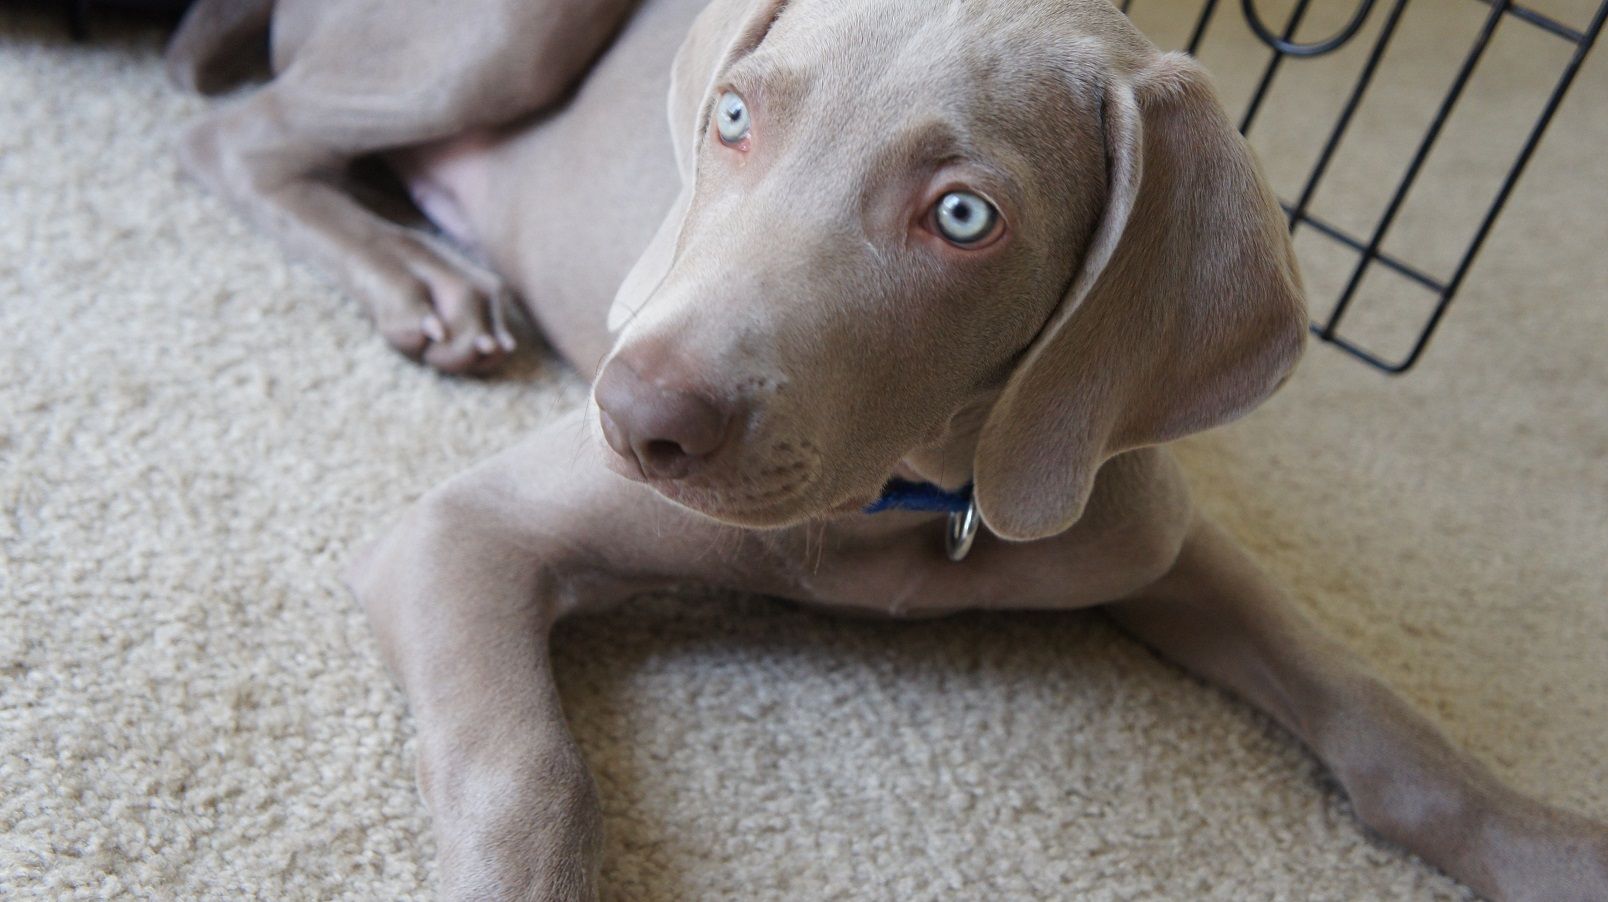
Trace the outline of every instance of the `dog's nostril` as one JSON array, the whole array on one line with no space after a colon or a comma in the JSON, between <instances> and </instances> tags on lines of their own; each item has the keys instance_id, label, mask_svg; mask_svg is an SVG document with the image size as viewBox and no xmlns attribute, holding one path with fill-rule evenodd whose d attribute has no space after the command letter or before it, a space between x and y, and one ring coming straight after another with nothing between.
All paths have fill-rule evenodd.
<instances>
[{"instance_id":1,"label":"dog's nostril","mask_svg":"<svg viewBox=\"0 0 1608 902\"><path fill-rule=\"evenodd\" d=\"M649 409L635 424L639 429L632 444L632 450L644 474L652 478L679 479L689 475L694 468L718 450L724 442L726 419L717 409L700 399L678 396L670 403L661 395L648 405Z\"/></svg>"},{"instance_id":2,"label":"dog's nostril","mask_svg":"<svg viewBox=\"0 0 1608 902\"><path fill-rule=\"evenodd\" d=\"M704 460L718 450L723 441L724 418L712 413L705 417L684 408L671 414L669 423L647 424L673 428L649 429L632 443L631 450L645 476L662 479L679 479L685 477ZM657 419L650 415L647 419Z\"/></svg>"},{"instance_id":3,"label":"dog's nostril","mask_svg":"<svg viewBox=\"0 0 1608 902\"><path fill-rule=\"evenodd\" d=\"M676 442L668 440L654 440L648 442L644 449L645 455L656 468L660 468L674 465L681 460L690 456L682 446Z\"/></svg>"},{"instance_id":4,"label":"dog's nostril","mask_svg":"<svg viewBox=\"0 0 1608 902\"><path fill-rule=\"evenodd\" d=\"M729 410L703 393L643 378L629 360L621 357L604 368L595 391L604 435L615 452L627 460L633 460L643 476L655 479L683 479L726 444L732 419Z\"/></svg>"}]
</instances>

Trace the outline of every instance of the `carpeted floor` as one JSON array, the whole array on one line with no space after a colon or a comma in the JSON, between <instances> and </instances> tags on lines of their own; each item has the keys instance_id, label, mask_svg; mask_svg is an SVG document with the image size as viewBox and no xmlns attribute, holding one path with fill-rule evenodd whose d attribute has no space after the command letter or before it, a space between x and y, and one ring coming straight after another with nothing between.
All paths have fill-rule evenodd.
<instances>
[{"instance_id":1,"label":"carpeted floor","mask_svg":"<svg viewBox=\"0 0 1608 902\"><path fill-rule=\"evenodd\" d=\"M0 898L406 899L429 896L433 842L412 779L411 722L337 573L357 542L413 496L577 400L582 386L554 362L532 358L495 383L441 379L392 355L349 304L180 176L170 149L179 124L202 107L163 84L154 32L117 30L84 47L64 42L53 19L0 11ZM1384 899L1461 897L1458 885L1363 832L1311 758L1260 716L1149 656L1094 616L972 616L907 626L826 619L762 600L708 594L654 599L561 630L558 672L574 727L595 769L607 810L609 896L624 899ZM1421 369L1394 381L1319 346L1289 389L1249 420L1181 448L1205 503L1332 628L1458 740L1526 791L1608 818L1608 212L1608 53L1597 54ZM1454 120L1423 201L1409 206L1393 245L1442 270L1494 187L1492 159L1510 150L1560 56L1555 45L1508 25L1478 86L1487 105ZM1402 152L1486 7L1444 0L1413 6L1382 103L1364 115L1318 208L1357 229L1403 163ZM1258 144L1288 195L1345 86L1333 73L1358 58L1291 66L1307 97L1276 95ZM1394 350L1422 303L1390 279L1372 279L1358 329ZM1234 95L1260 62L1232 24L1215 29L1204 55ZM1181 4L1139 0L1140 23L1174 36L1186 25ZM1343 272L1317 252L1308 270L1319 303ZM1549 5L1582 23L1586 1Z\"/></svg>"}]
</instances>

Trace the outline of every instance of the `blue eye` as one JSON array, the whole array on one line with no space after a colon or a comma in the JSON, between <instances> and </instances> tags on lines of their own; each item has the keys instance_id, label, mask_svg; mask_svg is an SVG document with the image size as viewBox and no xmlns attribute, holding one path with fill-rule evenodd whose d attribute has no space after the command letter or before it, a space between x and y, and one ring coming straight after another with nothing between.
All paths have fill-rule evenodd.
<instances>
[{"instance_id":1,"label":"blue eye","mask_svg":"<svg viewBox=\"0 0 1608 902\"><path fill-rule=\"evenodd\" d=\"M934 213L937 229L944 238L954 244L964 246L978 243L992 234L999 220L998 211L988 201L973 193L962 191L956 191L945 195L938 203Z\"/></svg>"},{"instance_id":2,"label":"blue eye","mask_svg":"<svg viewBox=\"0 0 1608 902\"><path fill-rule=\"evenodd\" d=\"M741 96L732 91L725 91L720 96L717 102L715 111L716 127L722 141L727 144L737 144L746 138L751 130L750 114L745 102Z\"/></svg>"}]
</instances>

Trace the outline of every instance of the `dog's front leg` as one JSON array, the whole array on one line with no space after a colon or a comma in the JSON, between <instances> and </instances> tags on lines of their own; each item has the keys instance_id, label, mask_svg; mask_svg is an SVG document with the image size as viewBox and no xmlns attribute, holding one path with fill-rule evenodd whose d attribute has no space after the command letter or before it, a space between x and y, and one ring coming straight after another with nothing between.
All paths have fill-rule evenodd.
<instances>
[{"instance_id":1,"label":"dog's front leg","mask_svg":"<svg viewBox=\"0 0 1608 902\"><path fill-rule=\"evenodd\" d=\"M548 635L563 608L581 601L576 576L566 572L557 546L523 544L475 519L475 508L446 491L427 496L354 570L351 585L366 609L388 665L407 695L417 725L417 772L420 789L431 810L438 841L441 897L453 899L584 899L594 897L601 819L592 781L568 731L549 670Z\"/></svg>"},{"instance_id":2,"label":"dog's front leg","mask_svg":"<svg viewBox=\"0 0 1608 902\"><path fill-rule=\"evenodd\" d=\"M1209 522L1196 522L1173 572L1132 599L1106 608L1119 624L1162 654L1257 705L1304 742L1338 777L1363 823L1491 898L1559 901L1608 899L1608 826L1522 796L1448 742L1434 726L1301 613L1232 540Z\"/></svg>"},{"instance_id":3,"label":"dog's front leg","mask_svg":"<svg viewBox=\"0 0 1608 902\"><path fill-rule=\"evenodd\" d=\"M603 469L576 414L429 493L354 566L349 581L367 611L384 656L412 706L418 737L418 775L439 839L441 896L454 899L581 899L595 897L601 822L595 788L566 725L550 671L547 636L558 618L691 573L720 580L720 561L742 541Z\"/></svg>"}]
</instances>

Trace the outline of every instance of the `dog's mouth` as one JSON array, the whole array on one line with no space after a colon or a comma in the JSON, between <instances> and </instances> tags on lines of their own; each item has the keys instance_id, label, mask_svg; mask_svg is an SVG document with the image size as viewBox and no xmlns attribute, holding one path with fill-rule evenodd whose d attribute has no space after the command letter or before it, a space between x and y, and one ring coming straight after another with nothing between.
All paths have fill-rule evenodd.
<instances>
[{"instance_id":1,"label":"dog's mouth","mask_svg":"<svg viewBox=\"0 0 1608 902\"><path fill-rule=\"evenodd\" d=\"M746 528L779 529L797 526L808 522L860 515L879 498L886 479L869 479L850 488L828 485L821 477L825 470L818 465L808 466L796 463L785 467L772 467L757 478L727 482L712 477L677 480L648 480L648 485L666 499L719 522Z\"/></svg>"},{"instance_id":2,"label":"dog's mouth","mask_svg":"<svg viewBox=\"0 0 1608 902\"><path fill-rule=\"evenodd\" d=\"M717 522L742 528L781 529L819 520L859 514L878 499L889 474L852 480L825 478L834 473L840 478L845 467L829 467L824 453L811 441L796 434L761 438L750 433L747 442L735 443L702 462L696 471L682 475L656 474L612 448L600 432L596 438L609 468L621 476L643 484L671 502Z\"/></svg>"},{"instance_id":3,"label":"dog's mouth","mask_svg":"<svg viewBox=\"0 0 1608 902\"><path fill-rule=\"evenodd\" d=\"M777 483L723 485L702 480L650 480L649 485L668 500L722 523L749 528L783 528L804 522L822 513L809 497L815 480L810 476L804 478Z\"/></svg>"},{"instance_id":4,"label":"dog's mouth","mask_svg":"<svg viewBox=\"0 0 1608 902\"><path fill-rule=\"evenodd\" d=\"M894 474L847 490L828 488L817 478L818 470L811 469L801 478L781 483L726 485L683 480L650 480L648 484L668 500L719 522L746 528L771 529L787 528L810 522L863 515L882 495L883 487Z\"/></svg>"}]
</instances>

